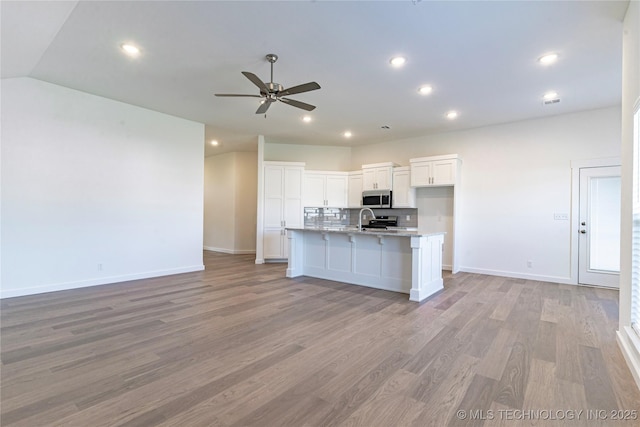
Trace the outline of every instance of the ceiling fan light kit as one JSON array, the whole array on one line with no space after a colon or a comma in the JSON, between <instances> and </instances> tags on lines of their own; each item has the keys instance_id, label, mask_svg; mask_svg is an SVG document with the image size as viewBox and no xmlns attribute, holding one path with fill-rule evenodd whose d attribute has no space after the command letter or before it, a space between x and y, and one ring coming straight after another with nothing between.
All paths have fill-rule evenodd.
<instances>
[{"instance_id":1,"label":"ceiling fan light kit","mask_svg":"<svg viewBox=\"0 0 640 427\"><path fill-rule=\"evenodd\" d=\"M315 82L310 82L285 89L284 86L273 81L273 65L279 57L275 54L267 54L266 59L271 65L271 75L270 82L266 83L264 82L254 74L243 70L242 74L259 88L259 95L241 94L215 94L216 96L225 97L255 97L263 99L260 105L256 111L256 114L264 114L269 108L271 104L277 101L308 111L313 111L316 107L307 103L283 97L291 95L297 94L319 89L321 88L319 84Z\"/></svg>"}]
</instances>

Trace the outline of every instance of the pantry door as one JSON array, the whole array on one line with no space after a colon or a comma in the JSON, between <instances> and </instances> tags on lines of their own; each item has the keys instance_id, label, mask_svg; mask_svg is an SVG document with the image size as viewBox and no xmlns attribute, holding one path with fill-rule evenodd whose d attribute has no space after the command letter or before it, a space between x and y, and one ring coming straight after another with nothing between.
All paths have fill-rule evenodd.
<instances>
[{"instance_id":1,"label":"pantry door","mask_svg":"<svg viewBox=\"0 0 640 427\"><path fill-rule=\"evenodd\" d=\"M580 284L619 288L620 256L620 206L621 202L620 171L620 166L609 166L607 167L588 167L580 169L579 200L580 207L579 211L578 244L579 248L578 275L578 283Z\"/></svg>"}]
</instances>

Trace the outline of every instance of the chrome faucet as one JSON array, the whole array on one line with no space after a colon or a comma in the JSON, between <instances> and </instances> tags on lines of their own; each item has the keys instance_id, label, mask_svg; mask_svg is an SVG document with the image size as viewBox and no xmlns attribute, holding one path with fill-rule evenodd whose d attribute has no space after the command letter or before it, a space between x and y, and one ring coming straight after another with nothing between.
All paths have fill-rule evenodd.
<instances>
[{"instance_id":1,"label":"chrome faucet","mask_svg":"<svg viewBox=\"0 0 640 427\"><path fill-rule=\"evenodd\" d=\"M362 217L363 211L368 210L371 214L374 220L376 218L374 213L372 209L370 208L362 208L359 213L358 224L358 231L362 231Z\"/></svg>"}]
</instances>

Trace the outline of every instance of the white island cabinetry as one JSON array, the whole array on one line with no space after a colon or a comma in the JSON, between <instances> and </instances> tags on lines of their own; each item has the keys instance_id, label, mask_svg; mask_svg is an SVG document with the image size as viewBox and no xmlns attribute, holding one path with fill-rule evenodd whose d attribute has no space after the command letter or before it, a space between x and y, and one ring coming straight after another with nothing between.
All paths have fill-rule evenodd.
<instances>
[{"instance_id":1,"label":"white island cabinetry","mask_svg":"<svg viewBox=\"0 0 640 427\"><path fill-rule=\"evenodd\" d=\"M443 288L442 269L442 249L444 233L421 234L414 232L360 231L350 229L295 228L286 228L289 242L289 259L286 277L309 276L409 294L411 301L421 301L437 292Z\"/></svg>"}]
</instances>

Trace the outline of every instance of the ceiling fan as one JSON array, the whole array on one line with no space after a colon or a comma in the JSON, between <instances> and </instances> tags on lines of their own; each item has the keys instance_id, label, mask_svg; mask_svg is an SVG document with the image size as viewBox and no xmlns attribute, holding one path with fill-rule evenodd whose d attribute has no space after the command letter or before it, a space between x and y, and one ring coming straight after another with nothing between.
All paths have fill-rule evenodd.
<instances>
[{"instance_id":1,"label":"ceiling fan","mask_svg":"<svg viewBox=\"0 0 640 427\"><path fill-rule=\"evenodd\" d=\"M268 84L264 82L254 74L243 70L242 74L246 77L260 89L260 95L240 94L220 94L216 93L215 96L224 97L249 97L264 98L255 114L261 114L266 113L271 104L276 101L280 101L292 106L303 109L307 111L311 111L317 107L309 104L284 97L290 95L316 90L321 88L319 84L315 82L311 82L291 87L286 89L280 84L273 82L273 64L277 61L278 56L274 54L267 54L266 59L271 63L271 80Z\"/></svg>"}]
</instances>

